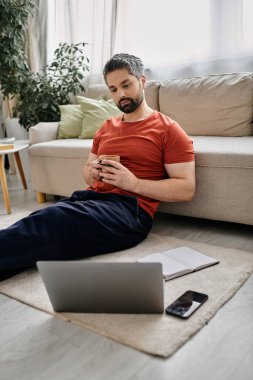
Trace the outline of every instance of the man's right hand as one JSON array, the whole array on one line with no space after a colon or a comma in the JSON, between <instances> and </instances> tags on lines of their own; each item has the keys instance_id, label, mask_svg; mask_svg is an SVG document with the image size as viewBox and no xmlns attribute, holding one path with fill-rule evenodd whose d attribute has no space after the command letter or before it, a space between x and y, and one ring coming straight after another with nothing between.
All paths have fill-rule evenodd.
<instances>
[{"instance_id":1,"label":"man's right hand","mask_svg":"<svg viewBox=\"0 0 253 380\"><path fill-rule=\"evenodd\" d=\"M97 159L95 160L94 160L89 163L90 167L90 176L93 180L93 182L101 180L101 178L99 174L100 174L101 170L101 165L98 164L99 160Z\"/></svg>"},{"instance_id":2,"label":"man's right hand","mask_svg":"<svg viewBox=\"0 0 253 380\"><path fill-rule=\"evenodd\" d=\"M98 156L92 153L90 153L87 161L84 167L83 172L84 178L86 183L90 186L92 186L95 181L101 180L101 178L99 175L100 170L98 169L100 168L98 162Z\"/></svg>"}]
</instances>

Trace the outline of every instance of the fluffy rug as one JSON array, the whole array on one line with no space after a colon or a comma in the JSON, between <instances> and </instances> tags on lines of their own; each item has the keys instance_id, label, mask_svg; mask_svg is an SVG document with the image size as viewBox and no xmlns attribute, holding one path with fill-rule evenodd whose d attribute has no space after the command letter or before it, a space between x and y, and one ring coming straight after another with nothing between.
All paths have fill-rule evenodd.
<instances>
[{"instance_id":1,"label":"fluffy rug","mask_svg":"<svg viewBox=\"0 0 253 380\"><path fill-rule=\"evenodd\" d=\"M164 314L160 315L110 314L96 314L54 313L40 276L36 270L29 271L0 283L0 292L26 304L91 330L123 344L150 354L162 357L167 357L171 355L203 327L212 318L222 305L230 299L239 288L248 278L253 271L253 255L249 252L213 246L161 236L151 233L146 240L136 247L123 251L90 259L94 261L120 261L129 262L134 261L143 256L156 252L160 252L180 246L187 246L220 260L219 264L191 274L165 282L165 306L169 304L185 291L190 289L209 294L209 300L188 320L183 320Z\"/></svg>"}]
</instances>

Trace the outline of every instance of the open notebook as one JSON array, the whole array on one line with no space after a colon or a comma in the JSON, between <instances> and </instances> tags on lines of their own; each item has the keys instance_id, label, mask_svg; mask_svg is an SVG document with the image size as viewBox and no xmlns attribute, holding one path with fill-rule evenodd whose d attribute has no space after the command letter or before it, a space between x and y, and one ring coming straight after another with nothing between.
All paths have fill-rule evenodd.
<instances>
[{"instance_id":1,"label":"open notebook","mask_svg":"<svg viewBox=\"0 0 253 380\"><path fill-rule=\"evenodd\" d=\"M215 259L203 254L188 247L181 247L173 249L160 253L155 253L144 257L139 259L138 262L158 262L162 263L163 271L163 276L165 280L169 280L210 266L219 263L219 261Z\"/></svg>"}]
</instances>

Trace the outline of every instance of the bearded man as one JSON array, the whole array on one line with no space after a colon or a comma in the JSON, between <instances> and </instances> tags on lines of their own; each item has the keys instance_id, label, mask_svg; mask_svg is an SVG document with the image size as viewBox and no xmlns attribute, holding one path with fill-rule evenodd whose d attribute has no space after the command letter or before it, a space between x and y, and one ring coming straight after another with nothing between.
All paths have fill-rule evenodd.
<instances>
[{"instance_id":1,"label":"bearded man","mask_svg":"<svg viewBox=\"0 0 253 380\"><path fill-rule=\"evenodd\" d=\"M153 218L160 201L170 202L191 201L195 191L195 169L193 143L176 121L149 107L145 99L144 90L146 83L142 61L133 55L125 54L115 54L104 66L104 79L115 103L122 112L120 116L106 120L94 136L92 148L84 168L84 179L89 186L86 190L74 192L71 197L64 199L53 205L34 212L11 226L0 231L0 279L4 279L18 272L34 266L38 260L73 260L126 249L135 246L146 238L152 227ZM115 155L120 157L120 162L100 157L107 155Z\"/></svg>"}]
</instances>

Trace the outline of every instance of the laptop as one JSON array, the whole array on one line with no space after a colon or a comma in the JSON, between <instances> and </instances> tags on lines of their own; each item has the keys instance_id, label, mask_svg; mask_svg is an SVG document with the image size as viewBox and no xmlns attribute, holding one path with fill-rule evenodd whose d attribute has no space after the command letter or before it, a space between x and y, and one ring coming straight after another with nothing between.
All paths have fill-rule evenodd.
<instances>
[{"instance_id":1,"label":"laptop","mask_svg":"<svg viewBox=\"0 0 253 380\"><path fill-rule=\"evenodd\" d=\"M53 308L57 312L108 313L134 313L155 314L164 312L164 293L162 269L162 263L148 263L104 262L69 261L38 261L37 266L45 286Z\"/></svg>"}]
</instances>

